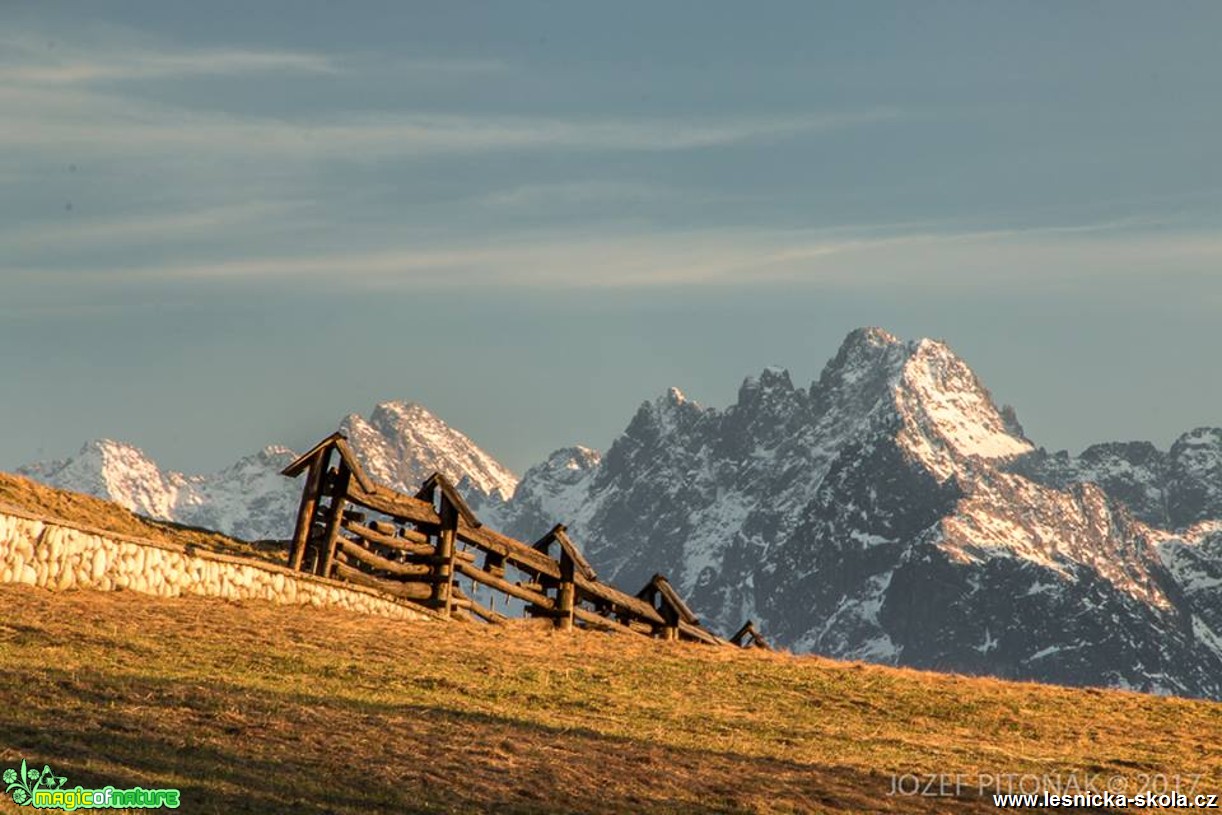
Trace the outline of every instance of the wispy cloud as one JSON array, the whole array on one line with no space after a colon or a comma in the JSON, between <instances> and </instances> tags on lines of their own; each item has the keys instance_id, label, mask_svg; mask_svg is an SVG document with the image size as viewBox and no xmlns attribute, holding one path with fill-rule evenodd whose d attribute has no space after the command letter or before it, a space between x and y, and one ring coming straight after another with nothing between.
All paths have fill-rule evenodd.
<instances>
[{"instance_id":1,"label":"wispy cloud","mask_svg":"<svg viewBox=\"0 0 1222 815\"><path fill-rule=\"evenodd\" d=\"M0 37L0 82L39 85L73 85L107 81L140 80L196 76L233 76L260 73L334 74L341 70L334 57L322 54L287 50L258 50L227 48L165 48L128 35L115 42L113 35L102 42L54 41L33 32L10 32Z\"/></svg>"},{"instance_id":2,"label":"wispy cloud","mask_svg":"<svg viewBox=\"0 0 1222 815\"><path fill-rule=\"evenodd\" d=\"M295 281L325 286L385 288L486 285L495 286L589 288L635 288L701 285L720 286L764 282L870 288L877 285L930 287L1013 286L1185 273L1222 259L1222 235L1215 233L1160 233L1129 230L1118 222L1062 228L935 233L870 234L858 237L809 231L734 230L616 235L580 240L558 235L490 242L483 246L384 247L351 252L297 253L195 260L139 268L29 271L30 275L111 285L184 282L241 285Z\"/></svg>"},{"instance_id":3,"label":"wispy cloud","mask_svg":"<svg viewBox=\"0 0 1222 815\"><path fill-rule=\"evenodd\" d=\"M282 219L303 213L309 206L303 202L263 201L259 202L241 202L184 211L151 213L134 212L121 217L76 219L52 223L45 222L0 231L0 251L15 252L61 249L66 246L79 253L116 245L130 247L154 242L165 243L211 235L232 235L234 228L257 229L270 218Z\"/></svg>"},{"instance_id":4,"label":"wispy cloud","mask_svg":"<svg viewBox=\"0 0 1222 815\"><path fill-rule=\"evenodd\" d=\"M815 112L796 115L737 115L694 117L569 116L515 116L492 113L453 114L426 110L342 111L276 117L175 104L146 97L134 80L208 76L242 78L255 74L324 75L353 71L364 76L437 79L447 76L477 76L509 70L507 64L491 58L436 57L429 55L349 55L270 49L172 47L131 32L110 32L77 42L60 42L50 49L45 37L30 32L0 33L0 148L30 150L88 150L100 155L133 155L188 151L197 156L241 155L279 159L341 159L350 161L419 155L551 149L597 151L676 151L748 143L876 123L900 116L895 109Z\"/></svg>"},{"instance_id":5,"label":"wispy cloud","mask_svg":"<svg viewBox=\"0 0 1222 815\"><path fill-rule=\"evenodd\" d=\"M750 143L875 123L899 116L892 110L801 115L704 118L523 117L492 114L457 115L426 112L350 113L288 118L176 109L98 93L55 92L18 86L0 89L0 102L10 114L0 121L0 146L11 149L84 150L113 156L190 150L194 156L239 155L277 159L339 159L351 161L438 154L553 149L588 151L674 151Z\"/></svg>"}]
</instances>

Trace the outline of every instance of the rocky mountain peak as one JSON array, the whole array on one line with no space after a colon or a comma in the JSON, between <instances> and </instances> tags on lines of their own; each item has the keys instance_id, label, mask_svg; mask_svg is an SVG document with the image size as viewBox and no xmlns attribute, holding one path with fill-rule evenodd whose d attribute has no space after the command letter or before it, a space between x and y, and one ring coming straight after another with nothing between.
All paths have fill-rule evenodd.
<instances>
[{"instance_id":1,"label":"rocky mountain peak","mask_svg":"<svg viewBox=\"0 0 1222 815\"><path fill-rule=\"evenodd\" d=\"M1004 417L970 367L944 343L926 339L918 342L903 367L894 391L895 403L904 424L899 438L906 449L941 480L959 471L961 463L974 458L993 460L1010 460L1032 451L1034 447L1030 442L1012 432L1013 423Z\"/></svg>"},{"instance_id":2,"label":"rocky mountain peak","mask_svg":"<svg viewBox=\"0 0 1222 815\"><path fill-rule=\"evenodd\" d=\"M501 499L508 499L513 493L518 481L517 476L481 449L469 438L417 403L400 401L378 403L367 419L355 413L345 417L338 428L348 437L351 446L372 478L395 489L411 491L431 473L439 471L456 483L466 477L474 488L488 495L498 494Z\"/></svg>"}]
</instances>

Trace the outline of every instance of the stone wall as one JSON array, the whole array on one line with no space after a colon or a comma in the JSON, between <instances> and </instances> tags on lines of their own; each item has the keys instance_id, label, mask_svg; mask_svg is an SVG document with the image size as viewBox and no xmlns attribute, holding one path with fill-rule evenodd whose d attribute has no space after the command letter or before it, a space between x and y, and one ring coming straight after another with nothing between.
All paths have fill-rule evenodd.
<instances>
[{"instance_id":1,"label":"stone wall","mask_svg":"<svg viewBox=\"0 0 1222 815\"><path fill-rule=\"evenodd\" d=\"M276 603L334 607L399 619L430 619L434 616L425 609L387 598L374 591L300 573L280 566L189 547L137 539L71 525L64 521L43 519L11 507L0 507L0 582L26 584L58 591L71 589L128 590L164 597L192 594L235 600L258 599Z\"/></svg>"}]
</instances>

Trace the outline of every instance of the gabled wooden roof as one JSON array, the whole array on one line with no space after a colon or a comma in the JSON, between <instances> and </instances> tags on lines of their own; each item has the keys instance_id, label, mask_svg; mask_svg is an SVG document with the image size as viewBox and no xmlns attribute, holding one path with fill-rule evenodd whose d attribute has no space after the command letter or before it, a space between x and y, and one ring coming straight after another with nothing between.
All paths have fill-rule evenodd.
<instances>
[{"instance_id":1,"label":"gabled wooden roof","mask_svg":"<svg viewBox=\"0 0 1222 815\"><path fill-rule=\"evenodd\" d=\"M597 574L579 549L567 534L567 527L563 524L557 524L549 532L533 545L533 548L546 554L552 543L558 543L573 562L577 572L590 581L597 580Z\"/></svg>"},{"instance_id":2,"label":"gabled wooden roof","mask_svg":"<svg viewBox=\"0 0 1222 815\"><path fill-rule=\"evenodd\" d=\"M483 525L450 481L441 472L434 472L424 482L417 496L431 493L434 488L439 488L450 502L458 511L461 517L469 527L478 529Z\"/></svg>"},{"instance_id":3,"label":"gabled wooden roof","mask_svg":"<svg viewBox=\"0 0 1222 815\"><path fill-rule=\"evenodd\" d=\"M638 597L651 599L656 596L660 596L663 603L675 611L681 621L695 627L700 623L698 618L665 577L660 574L655 574L652 578L638 594Z\"/></svg>"},{"instance_id":4,"label":"gabled wooden roof","mask_svg":"<svg viewBox=\"0 0 1222 815\"><path fill-rule=\"evenodd\" d=\"M281 474L293 478L299 476L318 457L326 455L331 449L335 449L362 489L367 492L373 492L377 487L365 472L343 434L335 432L321 441L286 467Z\"/></svg>"}]
</instances>

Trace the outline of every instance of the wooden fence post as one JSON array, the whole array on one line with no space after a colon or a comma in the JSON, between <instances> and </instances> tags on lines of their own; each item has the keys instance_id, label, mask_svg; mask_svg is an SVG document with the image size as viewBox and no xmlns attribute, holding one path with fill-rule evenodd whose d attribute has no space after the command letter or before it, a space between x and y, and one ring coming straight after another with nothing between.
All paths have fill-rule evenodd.
<instances>
[{"instance_id":1,"label":"wooden fence post","mask_svg":"<svg viewBox=\"0 0 1222 815\"><path fill-rule=\"evenodd\" d=\"M460 514L443 490L439 510L440 528L436 550L437 562L435 566L432 602L444 617L448 619L451 614L451 593L456 552L456 536Z\"/></svg>"},{"instance_id":2,"label":"wooden fence post","mask_svg":"<svg viewBox=\"0 0 1222 815\"><path fill-rule=\"evenodd\" d=\"M324 464L322 451L311 461L299 508L289 560L289 569L300 570L312 527L319 496Z\"/></svg>"},{"instance_id":3,"label":"wooden fence post","mask_svg":"<svg viewBox=\"0 0 1222 815\"><path fill-rule=\"evenodd\" d=\"M333 566L336 547L343 518L344 509L347 501L347 494L351 478L351 471L342 460L334 483L325 534L322 544L318 575L329 578Z\"/></svg>"},{"instance_id":4,"label":"wooden fence post","mask_svg":"<svg viewBox=\"0 0 1222 815\"><path fill-rule=\"evenodd\" d=\"M574 622L575 592L575 565L574 561L567 551L562 550L559 562L560 570L560 577L557 590L555 626L562 630L572 630Z\"/></svg>"}]
</instances>

